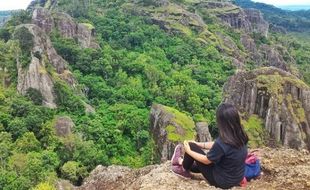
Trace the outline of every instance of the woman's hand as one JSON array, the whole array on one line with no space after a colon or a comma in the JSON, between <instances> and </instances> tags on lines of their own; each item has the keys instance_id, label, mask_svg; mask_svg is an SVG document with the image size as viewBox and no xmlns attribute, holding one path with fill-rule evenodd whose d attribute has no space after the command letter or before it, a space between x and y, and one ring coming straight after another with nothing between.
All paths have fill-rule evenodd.
<instances>
[{"instance_id":1,"label":"woman's hand","mask_svg":"<svg viewBox=\"0 0 310 190\"><path fill-rule=\"evenodd\" d=\"M186 153L189 153L191 151L189 143L189 141L185 140L184 143L184 148Z\"/></svg>"}]
</instances>

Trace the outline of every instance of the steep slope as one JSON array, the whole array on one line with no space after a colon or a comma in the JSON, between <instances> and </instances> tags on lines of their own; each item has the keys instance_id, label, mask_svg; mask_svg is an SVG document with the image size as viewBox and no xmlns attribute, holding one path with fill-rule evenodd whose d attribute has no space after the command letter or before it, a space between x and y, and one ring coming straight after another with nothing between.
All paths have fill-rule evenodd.
<instances>
[{"instance_id":1,"label":"steep slope","mask_svg":"<svg viewBox=\"0 0 310 190\"><path fill-rule=\"evenodd\" d=\"M286 72L275 68L263 68L247 72L243 72L237 73L229 79L224 88L224 100L237 106L241 113L244 113L248 119L253 113L264 119L265 129L269 132L274 139L287 147L301 149L306 148L310 149L310 99L310 87L300 80Z\"/></svg>"},{"instance_id":2,"label":"steep slope","mask_svg":"<svg viewBox=\"0 0 310 190\"><path fill-rule=\"evenodd\" d=\"M235 0L234 3L239 6L243 8L253 8L259 10L264 14L264 18L273 25L272 28L276 31L281 31L286 32L284 31L302 32L309 31L310 29L310 20L309 22L310 17L309 10L307 11L291 11L283 10L274 6L267 4L262 3L254 2L250 0Z\"/></svg>"}]
</instances>

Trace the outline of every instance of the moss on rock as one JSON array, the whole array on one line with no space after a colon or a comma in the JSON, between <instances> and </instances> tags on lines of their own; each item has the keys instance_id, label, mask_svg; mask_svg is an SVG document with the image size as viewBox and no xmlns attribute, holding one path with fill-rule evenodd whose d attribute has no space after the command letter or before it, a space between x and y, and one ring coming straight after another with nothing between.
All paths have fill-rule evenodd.
<instances>
[{"instance_id":1,"label":"moss on rock","mask_svg":"<svg viewBox=\"0 0 310 190\"><path fill-rule=\"evenodd\" d=\"M249 137L249 145L251 148L255 148L260 147L265 144L265 139L263 138L267 135L264 134L267 133L264 129L263 124L263 120L261 119L256 115L251 115L248 120L242 120L241 122L245 129Z\"/></svg>"},{"instance_id":2,"label":"moss on rock","mask_svg":"<svg viewBox=\"0 0 310 190\"><path fill-rule=\"evenodd\" d=\"M180 141L195 139L196 134L195 129L195 124L192 118L181 112L175 109L170 107L164 106L165 111L169 112L170 113L174 116L172 120L172 122L175 122L176 124L177 125L173 125L171 124L166 127L167 135L168 133L168 140L172 141L173 142L182 142ZM181 130L177 128L181 126Z\"/></svg>"}]
</instances>

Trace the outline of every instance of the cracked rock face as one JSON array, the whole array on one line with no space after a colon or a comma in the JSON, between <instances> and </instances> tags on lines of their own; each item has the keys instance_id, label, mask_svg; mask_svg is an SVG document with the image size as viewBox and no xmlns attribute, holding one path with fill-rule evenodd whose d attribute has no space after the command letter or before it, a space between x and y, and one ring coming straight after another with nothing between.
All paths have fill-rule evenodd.
<instances>
[{"instance_id":1,"label":"cracked rock face","mask_svg":"<svg viewBox=\"0 0 310 190\"><path fill-rule=\"evenodd\" d=\"M21 27L25 27L33 36L33 47L31 51L31 61L27 67L23 67L17 59L18 76L18 80L17 89L21 94L26 94L28 89L31 88L37 89L42 94L43 98L43 104L48 107L52 108L56 107L55 101L54 86L53 78L50 72L54 72L47 68L49 64L60 78L64 78L71 82L70 86L75 87L75 81L71 73L67 68L67 62L63 58L58 55L53 47L49 38L42 29L37 26L33 24L27 24L25 25L21 25L15 30L17 30Z\"/></svg>"},{"instance_id":2,"label":"cracked rock face","mask_svg":"<svg viewBox=\"0 0 310 190\"><path fill-rule=\"evenodd\" d=\"M245 113L247 117L255 114L264 120L265 128L275 140L279 142L286 147L294 148L297 149L310 148L310 88L304 83L296 77L285 71L272 67L246 72L240 72L231 77L225 85L224 90L225 101L234 104L238 108L241 113Z\"/></svg>"},{"instance_id":3,"label":"cracked rock face","mask_svg":"<svg viewBox=\"0 0 310 190\"><path fill-rule=\"evenodd\" d=\"M37 25L38 26L48 34L52 32L54 29L58 30L61 35L66 38L69 38L76 39L83 48L99 48L99 46L95 41L95 37L94 35L95 31L93 27L91 25L79 23L76 23L73 18L69 15L65 13L55 12L57 13L50 13L50 11L46 9L42 8L36 8L33 13L32 20L33 24Z\"/></svg>"},{"instance_id":4,"label":"cracked rock face","mask_svg":"<svg viewBox=\"0 0 310 190\"><path fill-rule=\"evenodd\" d=\"M190 140L190 139L194 140L196 136L195 125L192 119L186 115L172 108L167 107L162 105L157 104L152 106L150 116L150 122L151 124L150 129L154 140L157 145L156 148L156 156L162 163L172 158L175 146L180 143L183 143L184 140Z\"/></svg>"}]
</instances>

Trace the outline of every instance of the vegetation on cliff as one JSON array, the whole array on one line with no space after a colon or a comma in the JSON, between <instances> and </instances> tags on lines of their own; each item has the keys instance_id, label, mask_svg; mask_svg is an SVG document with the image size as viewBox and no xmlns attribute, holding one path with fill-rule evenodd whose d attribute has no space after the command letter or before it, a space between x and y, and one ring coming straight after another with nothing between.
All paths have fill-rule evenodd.
<instances>
[{"instance_id":1,"label":"vegetation on cliff","mask_svg":"<svg viewBox=\"0 0 310 190\"><path fill-rule=\"evenodd\" d=\"M107 165L114 164L141 167L153 163L153 144L149 130L149 111L152 103L158 103L172 107L196 118L202 118L208 122L212 132L216 135L215 111L222 99L222 87L227 78L235 72L232 62L236 49L241 52L240 56L249 56L240 41L242 31L233 29L220 22L213 14L200 7L195 7L195 1L173 1L169 7L163 8L158 5L161 1L149 0L132 4L132 1L98 0L89 1L81 0L58 0L58 6L54 6L53 1L39 1L44 7L53 7L52 11L64 11L73 16L76 21L82 23L95 32L101 48L96 49L80 47L76 39L65 38L55 29L50 35L54 47L59 55L66 60L78 83L74 90L61 80L54 80L54 89L58 109L49 109L41 106L42 96L34 89L30 89L25 98L16 92L17 78L16 54L22 52L21 62L26 68L31 54L30 49L34 38L21 28L14 33L17 25L31 22L31 9L14 14L12 18L0 32L0 156L0 188L5 189L29 189L37 185L37 189L48 187L59 178L67 179L78 185L97 164ZM309 70L309 44L281 34L274 34L267 38L257 35L256 44L279 44L288 48L289 54L294 56L306 82L310 83ZM55 119L59 116L70 116L75 124L74 133L66 137L58 137L55 132ZM254 131L254 146L260 145L261 130L261 121L254 117L244 123L250 132ZM179 117L175 122L190 130L188 137L192 136L193 121L188 119L186 115L171 108L167 108ZM97 110L93 113L84 113L85 101ZM139 6L152 15L142 15L133 8ZM175 23L190 16L192 20L188 23ZM161 20L155 20L167 11L169 15ZM235 9L221 10L216 11L234 13ZM192 15L197 8L199 15L198 19ZM246 66L250 68L253 63L248 61ZM172 135L171 139L182 139ZM198 23L199 17L204 24ZM304 115L300 113L301 120Z\"/></svg>"}]
</instances>

